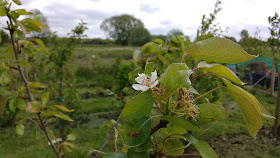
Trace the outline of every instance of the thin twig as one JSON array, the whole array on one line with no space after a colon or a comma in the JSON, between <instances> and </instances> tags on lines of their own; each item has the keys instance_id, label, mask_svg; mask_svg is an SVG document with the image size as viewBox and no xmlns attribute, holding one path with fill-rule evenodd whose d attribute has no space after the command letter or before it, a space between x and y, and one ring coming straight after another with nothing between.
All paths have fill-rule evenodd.
<instances>
[{"instance_id":1,"label":"thin twig","mask_svg":"<svg viewBox=\"0 0 280 158\"><path fill-rule=\"evenodd\" d=\"M212 92L218 89L223 88L223 86L219 86L221 87L217 87L207 92L202 95L201 95L194 99L195 101L199 99Z\"/></svg>"},{"instance_id":2,"label":"thin twig","mask_svg":"<svg viewBox=\"0 0 280 158\"><path fill-rule=\"evenodd\" d=\"M116 128L119 123L121 118L121 114L120 114L117 120L117 121L112 128L106 140L102 146L99 151L102 152L108 143L111 137L114 133L115 126ZM98 158L100 155L100 153L97 153L96 156L96 158ZM92 154L88 157L92 157L93 155Z\"/></svg>"}]
</instances>

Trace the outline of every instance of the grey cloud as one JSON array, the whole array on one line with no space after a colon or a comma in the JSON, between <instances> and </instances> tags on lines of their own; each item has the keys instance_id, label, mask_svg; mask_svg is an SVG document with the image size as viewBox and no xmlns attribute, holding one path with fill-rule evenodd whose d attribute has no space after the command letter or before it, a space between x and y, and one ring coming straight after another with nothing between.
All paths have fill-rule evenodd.
<instances>
[{"instance_id":1,"label":"grey cloud","mask_svg":"<svg viewBox=\"0 0 280 158\"><path fill-rule=\"evenodd\" d=\"M155 13L155 12L160 10L160 8L158 7L153 7L148 4L140 4L140 10L142 11L150 14Z\"/></svg>"},{"instance_id":2,"label":"grey cloud","mask_svg":"<svg viewBox=\"0 0 280 158\"><path fill-rule=\"evenodd\" d=\"M113 15L114 13L100 11L98 10L92 10L88 9L82 10L77 9L75 6L67 4L62 4L58 2L49 5L45 7L42 11L44 15L48 18L48 22L50 27L52 31L56 31L59 36L66 36L78 23L82 18L84 20L83 21L87 23L87 27L90 29L85 32L89 37L104 37L104 33L98 28L104 19L109 17Z\"/></svg>"},{"instance_id":3,"label":"grey cloud","mask_svg":"<svg viewBox=\"0 0 280 158\"><path fill-rule=\"evenodd\" d=\"M160 24L165 25L169 25L173 22L167 19L164 20L160 21Z\"/></svg>"}]
</instances>

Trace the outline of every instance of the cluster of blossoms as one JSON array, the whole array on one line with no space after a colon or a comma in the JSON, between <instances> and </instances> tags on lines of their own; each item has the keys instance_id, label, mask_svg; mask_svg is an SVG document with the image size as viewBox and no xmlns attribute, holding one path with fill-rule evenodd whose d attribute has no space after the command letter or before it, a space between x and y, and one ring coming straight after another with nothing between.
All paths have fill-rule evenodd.
<instances>
[{"instance_id":1,"label":"cluster of blossoms","mask_svg":"<svg viewBox=\"0 0 280 158\"><path fill-rule=\"evenodd\" d=\"M138 74L138 76L135 80L140 84L133 84L132 87L136 90L141 90L143 92L153 88L158 84L157 75L156 69L155 71L151 73L151 78L148 78L144 73L140 74Z\"/></svg>"}]
</instances>

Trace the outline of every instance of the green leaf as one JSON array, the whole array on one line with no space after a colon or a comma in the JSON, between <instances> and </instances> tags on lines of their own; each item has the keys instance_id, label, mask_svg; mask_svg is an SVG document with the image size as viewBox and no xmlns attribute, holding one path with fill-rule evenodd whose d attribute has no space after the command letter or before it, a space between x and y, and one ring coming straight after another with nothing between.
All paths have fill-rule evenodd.
<instances>
[{"instance_id":1,"label":"green leaf","mask_svg":"<svg viewBox=\"0 0 280 158\"><path fill-rule=\"evenodd\" d=\"M145 53L152 54L156 54L158 50L159 46L159 45L152 42L148 42L150 43L146 43L142 48L142 51Z\"/></svg>"},{"instance_id":2,"label":"green leaf","mask_svg":"<svg viewBox=\"0 0 280 158\"><path fill-rule=\"evenodd\" d=\"M14 0L12 1L18 5L22 5L21 1L19 0Z\"/></svg>"},{"instance_id":3,"label":"green leaf","mask_svg":"<svg viewBox=\"0 0 280 158\"><path fill-rule=\"evenodd\" d=\"M186 64L182 63L174 63L167 67L167 68L164 73L161 77L159 81L160 83L165 85L167 91L171 92L177 89L178 88L190 88L191 84L191 82L189 79L190 75L192 74L192 70L189 70L189 69Z\"/></svg>"},{"instance_id":4,"label":"green leaf","mask_svg":"<svg viewBox=\"0 0 280 158\"><path fill-rule=\"evenodd\" d=\"M32 88L46 88L47 86L39 82L29 82L29 87Z\"/></svg>"},{"instance_id":5,"label":"green leaf","mask_svg":"<svg viewBox=\"0 0 280 158\"><path fill-rule=\"evenodd\" d=\"M7 102L9 98L9 93L4 93L6 94L0 95L0 118L1 118L4 112Z\"/></svg>"},{"instance_id":6,"label":"green leaf","mask_svg":"<svg viewBox=\"0 0 280 158\"><path fill-rule=\"evenodd\" d=\"M228 87L223 88L227 90L227 91L237 103L244 117L248 127L249 133L252 137L255 137L257 133L262 126L262 121L260 111L258 105L258 104L252 96L247 92L241 88L230 83L231 82L225 79L222 79L226 86Z\"/></svg>"},{"instance_id":7,"label":"green leaf","mask_svg":"<svg viewBox=\"0 0 280 158\"><path fill-rule=\"evenodd\" d=\"M55 105L57 108L63 111L67 112L71 112L76 111L74 109L70 110L64 106L59 105Z\"/></svg>"},{"instance_id":8,"label":"green leaf","mask_svg":"<svg viewBox=\"0 0 280 158\"><path fill-rule=\"evenodd\" d=\"M164 45L166 43L161 39L154 39L153 42L156 43Z\"/></svg>"},{"instance_id":9,"label":"green leaf","mask_svg":"<svg viewBox=\"0 0 280 158\"><path fill-rule=\"evenodd\" d=\"M167 154L168 155L176 155L183 154L184 152L184 148L183 148L184 146L180 140L175 138L170 138L166 140L164 146L163 150L162 152ZM160 142L159 147L162 148L162 144Z\"/></svg>"},{"instance_id":10,"label":"green leaf","mask_svg":"<svg viewBox=\"0 0 280 158\"><path fill-rule=\"evenodd\" d=\"M26 19L21 20L21 22L25 27L27 29L30 31L42 32L40 31L42 31L41 28L46 28L48 27L39 22L35 20L33 20L29 18L24 18Z\"/></svg>"},{"instance_id":11,"label":"green leaf","mask_svg":"<svg viewBox=\"0 0 280 158\"><path fill-rule=\"evenodd\" d=\"M191 121L183 118L181 117L179 117L167 115L166 116L162 116L161 118L169 122L170 123L171 123L180 127L182 127L187 130L191 131L202 132L202 131L198 125Z\"/></svg>"},{"instance_id":12,"label":"green leaf","mask_svg":"<svg viewBox=\"0 0 280 158\"><path fill-rule=\"evenodd\" d=\"M182 135L188 132L185 128L180 126L176 125L167 124L167 127L166 128L162 128L161 132L162 132L168 135L176 134L180 134ZM173 137L178 138L182 138L182 136L176 135L172 136Z\"/></svg>"},{"instance_id":13,"label":"green leaf","mask_svg":"<svg viewBox=\"0 0 280 158\"><path fill-rule=\"evenodd\" d=\"M200 104L198 105L200 110L198 121L199 120L203 122L208 122L213 121L215 120L220 121L224 120L228 118L228 114L226 109L223 106L209 103L203 103L205 104Z\"/></svg>"},{"instance_id":14,"label":"green leaf","mask_svg":"<svg viewBox=\"0 0 280 158\"><path fill-rule=\"evenodd\" d=\"M123 140L126 145L133 146L137 146L144 143L149 137L149 136L151 129L151 121L150 117L138 117L140 118L136 118L130 122L125 126L124 130L119 132L119 133Z\"/></svg>"},{"instance_id":15,"label":"green leaf","mask_svg":"<svg viewBox=\"0 0 280 158\"><path fill-rule=\"evenodd\" d=\"M151 140L149 139L148 138L145 142L138 146L130 148L134 150L133 151L142 153L148 151L151 147L153 144Z\"/></svg>"},{"instance_id":16,"label":"green leaf","mask_svg":"<svg viewBox=\"0 0 280 158\"><path fill-rule=\"evenodd\" d=\"M150 158L147 153L148 152L137 152L130 148L131 149L128 149L127 153L127 157L130 158Z\"/></svg>"},{"instance_id":17,"label":"green leaf","mask_svg":"<svg viewBox=\"0 0 280 158\"><path fill-rule=\"evenodd\" d=\"M54 116L61 119L68 121L73 121L69 116L57 111L48 111L47 114L51 116Z\"/></svg>"},{"instance_id":18,"label":"green leaf","mask_svg":"<svg viewBox=\"0 0 280 158\"><path fill-rule=\"evenodd\" d=\"M135 118L139 117L148 116L149 116L150 113L153 107L153 99L151 91L146 91L134 97L128 101L123 110L121 116L124 121L128 122Z\"/></svg>"},{"instance_id":19,"label":"green leaf","mask_svg":"<svg viewBox=\"0 0 280 158\"><path fill-rule=\"evenodd\" d=\"M49 101L49 92L45 93L44 93L41 98L42 106L43 108L47 106L47 104Z\"/></svg>"},{"instance_id":20,"label":"green leaf","mask_svg":"<svg viewBox=\"0 0 280 158\"><path fill-rule=\"evenodd\" d=\"M147 62L145 68L145 75L149 78L151 78L151 74L153 70L153 64L151 62Z\"/></svg>"},{"instance_id":21,"label":"green leaf","mask_svg":"<svg viewBox=\"0 0 280 158\"><path fill-rule=\"evenodd\" d=\"M23 135L24 133L24 126L21 121L18 125L17 123L16 129L16 133L19 135Z\"/></svg>"},{"instance_id":22,"label":"green leaf","mask_svg":"<svg viewBox=\"0 0 280 158\"><path fill-rule=\"evenodd\" d=\"M42 107L41 102L37 101L31 101L33 102L29 102L27 103L26 112L37 113L41 111L41 105Z\"/></svg>"},{"instance_id":23,"label":"green leaf","mask_svg":"<svg viewBox=\"0 0 280 158\"><path fill-rule=\"evenodd\" d=\"M207 71L218 75L226 78L238 84L242 85L246 84L240 80L236 75L234 72L233 72L228 68L222 65L218 64L208 64L204 61L203 61L198 64L198 68L202 69Z\"/></svg>"},{"instance_id":24,"label":"green leaf","mask_svg":"<svg viewBox=\"0 0 280 158\"><path fill-rule=\"evenodd\" d=\"M17 107L21 110L25 110L26 108L26 102L21 98L17 98L16 101L16 107Z\"/></svg>"},{"instance_id":25,"label":"green leaf","mask_svg":"<svg viewBox=\"0 0 280 158\"><path fill-rule=\"evenodd\" d=\"M16 11L18 14L23 15L32 15L33 13L32 12L28 12L24 9L15 9L17 10L13 10Z\"/></svg>"},{"instance_id":26,"label":"green leaf","mask_svg":"<svg viewBox=\"0 0 280 158\"><path fill-rule=\"evenodd\" d=\"M68 134L67 136L67 140L73 141L76 140L76 135L74 134Z\"/></svg>"},{"instance_id":27,"label":"green leaf","mask_svg":"<svg viewBox=\"0 0 280 158\"><path fill-rule=\"evenodd\" d=\"M118 153L109 153L103 156L103 158L127 158L126 154L124 152L120 152Z\"/></svg>"},{"instance_id":28,"label":"green leaf","mask_svg":"<svg viewBox=\"0 0 280 158\"><path fill-rule=\"evenodd\" d=\"M6 15L6 11L5 7L1 6L0 9L0 16L6 16L7 14Z\"/></svg>"},{"instance_id":29,"label":"green leaf","mask_svg":"<svg viewBox=\"0 0 280 158\"><path fill-rule=\"evenodd\" d=\"M42 14L39 14L35 16L35 18L34 16L32 20L34 20L38 22L42 21L41 20Z\"/></svg>"},{"instance_id":30,"label":"green leaf","mask_svg":"<svg viewBox=\"0 0 280 158\"><path fill-rule=\"evenodd\" d=\"M203 158L218 158L218 156L214 150L209 146L209 144L203 141L199 140L195 138L192 135L188 134L183 135L186 137L188 141L192 143L193 146L198 150L202 157Z\"/></svg>"},{"instance_id":31,"label":"green leaf","mask_svg":"<svg viewBox=\"0 0 280 158\"><path fill-rule=\"evenodd\" d=\"M31 39L41 46L44 51L48 54L50 54L47 49L45 45L41 39Z\"/></svg>"},{"instance_id":32,"label":"green leaf","mask_svg":"<svg viewBox=\"0 0 280 158\"><path fill-rule=\"evenodd\" d=\"M15 112L16 108L16 97L13 97L13 98L9 100L9 109L13 112Z\"/></svg>"},{"instance_id":33,"label":"green leaf","mask_svg":"<svg viewBox=\"0 0 280 158\"><path fill-rule=\"evenodd\" d=\"M242 47L228 39L217 37L213 37L211 38L197 42L189 48L188 53L189 56L207 61L211 61L221 63L241 63L252 59L256 57L255 55L251 55L246 52Z\"/></svg>"},{"instance_id":34,"label":"green leaf","mask_svg":"<svg viewBox=\"0 0 280 158\"><path fill-rule=\"evenodd\" d=\"M9 68L5 66L4 62L1 66L0 71L0 83L1 85L5 85L9 83L11 80L11 72Z\"/></svg>"}]
</instances>

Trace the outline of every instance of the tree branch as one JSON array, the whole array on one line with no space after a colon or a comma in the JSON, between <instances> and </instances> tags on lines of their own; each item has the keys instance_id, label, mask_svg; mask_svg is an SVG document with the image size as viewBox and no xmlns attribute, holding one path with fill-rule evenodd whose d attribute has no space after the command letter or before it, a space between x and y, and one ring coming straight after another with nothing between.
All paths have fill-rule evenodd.
<instances>
[{"instance_id":1,"label":"tree branch","mask_svg":"<svg viewBox=\"0 0 280 158\"><path fill-rule=\"evenodd\" d=\"M47 137L49 142L50 142L51 146L56 154L58 158L62 158L61 157L58 151L52 142L52 139L51 139L49 134L47 130L43 120L40 112L38 113L37 113L39 120L42 126L42 129L45 133ZM16 62L18 63L19 58L17 49L16 49L14 37L14 32L15 30L11 28L11 25L13 25L12 21L8 13L7 12L7 16L10 22L10 24L8 22L9 33L10 31L11 40L13 48L15 54ZM32 94L31 94L29 85L27 80L26 77L25 77L20 65L19 64L17 69L19 72L23 81L24 81L25 85L28 94L28 98L32 103L33 99Z\"/></svg>"}]
</instances>

